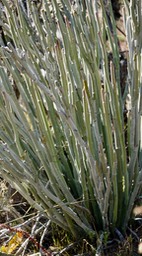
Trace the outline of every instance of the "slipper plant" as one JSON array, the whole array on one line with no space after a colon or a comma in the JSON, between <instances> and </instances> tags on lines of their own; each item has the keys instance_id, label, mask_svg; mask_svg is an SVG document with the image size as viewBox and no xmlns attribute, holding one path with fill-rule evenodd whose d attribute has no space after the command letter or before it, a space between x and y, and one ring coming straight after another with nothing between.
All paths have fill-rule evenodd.
<instances>
[{"instance_id":1,"label":"slipper plant","mask_svg":"<svg viewBox=\"0 0 142 256\"><path fill-rule=\"evenodd\" d=\"M125 232L135 199L140 191L142 183L142 121L141 117L142 109L141 94L142 90L141 53L142 10L141 1L136 2L124 0L124 22L128 47L128 55L127 66L128 74L123 94L122 89L119 42L117 37L116 26L110 1L106 4L102 0L98 2L89 0L79 1L61 0L59 4L57 0L47 1L43 0L40 5L36 5L35 1L14 1L2 0L0 13L1 17L0 24L4 35L0 39L0 166L0 176L17 189L30 205L40 211L45 212L50 220L76 236L84 234L91 237L103 232ZM112 58L108 60L111 52Z\"/></svg>"}]
</instances>

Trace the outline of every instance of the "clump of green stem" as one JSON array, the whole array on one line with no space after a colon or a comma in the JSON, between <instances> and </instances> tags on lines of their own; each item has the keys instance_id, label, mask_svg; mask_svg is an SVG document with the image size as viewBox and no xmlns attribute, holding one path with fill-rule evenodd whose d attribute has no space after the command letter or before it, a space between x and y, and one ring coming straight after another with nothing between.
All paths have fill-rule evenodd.
<instances>
[{"instance_id":1,"label":"clump of green stem","mask_svg":"<svg viewBox=\"0 0 142 256\"><path fill-rule=\"evenodd\" d=\"M141 186L142 178L142 126L141 113L142 109L141 92L141 70L142 10L140 1L134 4L132 0L130 4L125 0L124 18L129 52L128 65L128 77L124 94L121 91L119 50L115 23L111 5L105 6L103 0L101 0L98 8L97 1L85 0L72 5L70 0L61 0L60 8L56 0L52 0L50 4L45 0L40 7L28 0L26 9L20 1L16 0L11 8L7 0L2 0L4 8L1 12L0 26L2 27L7 43L1 38L0 57L0 116L1 120L0 127L0 175L21 193L31 205L40 211L45 211L49 218L64 229L72 232L74 236L83 231L91 236L100 230L114 232L115 229L125 230L134 201ZM107 13L110 14L113 33L110 29ZM108 50L111 51L113 57L111 62L108 61ZM106 33L108 38L109 49L106 43ZM18 92L18 98L15 93L15 85ZM100 9L103 14L100 18ZM127 114L127 124L125 121Z\"/></svg>"}]
</instances>

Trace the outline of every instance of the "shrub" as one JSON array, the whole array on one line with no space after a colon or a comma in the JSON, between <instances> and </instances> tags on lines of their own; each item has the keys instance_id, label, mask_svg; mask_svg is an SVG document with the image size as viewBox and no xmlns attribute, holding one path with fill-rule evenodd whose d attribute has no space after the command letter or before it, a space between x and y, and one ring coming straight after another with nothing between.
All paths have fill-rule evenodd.
<instances>
[{"instance_id":1,"label":"shrub","mask_svg":"<svg viewBox=\"0 0 142 256\"><path fill-rule=\"evenodd\" d=\"M95 235L100 231L115 232L116 230L125 231L135 199L141 187L142 176L141 107L141 25L141 2L125 1L124 20L128 46L128 77L126 82L125 89L122 94L120 63L120 54L115 22L110 2L107 7L102 0L99 7L96 1L75 1L75 5L68 0L59 2L52 0L50 4L45 0L38 7L33 1L28 1L24 4L17 0L10 5L8 0L2 0L3 6L0 23L5 41L1 37L0 58L0 115L1 119L0 130L0 175L21 193L31 205L40 211L44 211L53 222L77 236L83 232L90 236ZM113 29L111 32L110 21ZM100 14L102 10L102 19Z\"/></svg>"}]
</instances>

